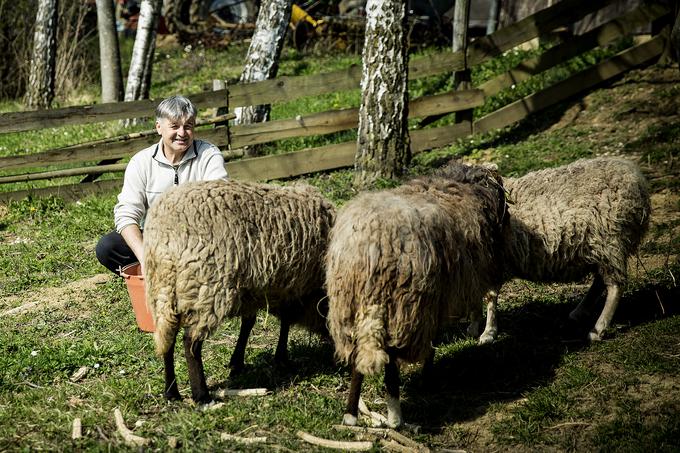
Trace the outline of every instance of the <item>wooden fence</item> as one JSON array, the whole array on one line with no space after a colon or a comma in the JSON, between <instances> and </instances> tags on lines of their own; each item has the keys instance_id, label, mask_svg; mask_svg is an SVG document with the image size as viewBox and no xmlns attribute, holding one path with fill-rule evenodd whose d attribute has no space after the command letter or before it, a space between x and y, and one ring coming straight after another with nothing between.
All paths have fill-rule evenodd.
<instances>
[{"instance_id":1,"label":"wooden fence","mask_svg":"<svg viewBox=\"0 0 680 453\"><path fill-rule=\"evenodd\" d=\"M323 135L357 128L358 108L350 108L249 125L231 126L220 125L200 132L200 136L226 150L227 169L232 178L250 180L271 180L351 166L356 152L355 141L302 150L284 154L234 160L239 157L238 148L296 137ZM32 154L0 158L0 169L14 174L0 177L0 189L10 183L88 175L79 183L24 190L0 192L0 201L53 194L72 199L91 193L107 192L121 187L122 179L95 180L101 174L124 171L125 164L118 161L159 140L154 132L125 135ZM412 152L416 153L449 145L459 138L508 126L534 113L592 88L633 68L657 61L666 49L667 32L663 32L556 84L503 107L471 123L410 131ZM451 92L410 100L409 118L424 118L481 106L486 98L598 46L604 46L650 23L671 24L669 8L660 3L646 3L585 34L567 39L534 58L525 60L508 72L492 79L471 90ZM605 6L609 1L562 0L558 3L518 22L472 42L466 54L446 52L412 60L409 64L409 78L414 79L452 72L476 65L535 38L541 38ZM355 65L343 70L308 76L278 78L261 82L233 85L226 89L188 95L199 108L234 107L290 101L305 96L324 94L359 88L361 68ZM4 133L147 116L159 101L144 100L131 102L94 105L30 112L0 113L0 133ZM234 115L226 115L207 122L223 124Z\"/></svg>"}]
</instances>

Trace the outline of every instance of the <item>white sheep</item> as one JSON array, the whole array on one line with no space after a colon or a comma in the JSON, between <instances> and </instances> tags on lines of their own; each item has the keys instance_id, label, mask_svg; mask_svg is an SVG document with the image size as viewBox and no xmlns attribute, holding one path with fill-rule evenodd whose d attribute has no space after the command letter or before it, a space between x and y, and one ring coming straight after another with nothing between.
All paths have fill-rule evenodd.
<instances>
[{"instance_id":1,"label":"white sheep","mask_svg":"<svg viewBox=\"0 0 680 453\"><path fill-rule=\"evenodd\" d=\"M394 189L361 194L349 202L339 211L329 242L326 263L326 282L329 299L328 327L335 344L336 359L352 366L352 376L344 424L356 424L359 397L363 376L385 370L384 379L388 396L388 424L398 427L402 422L399 394L399 361L415 362L432 359L432 344L440 327L463 318L481 316L481 297L491 288L498 284L499 262L494 253L506 219L503 183L495 172L484 168L457 164L448 166L445 174L419 178Z\"/></svg>"},{"instance_id":2,"label":"white sheep","mask_svg":"<svg viewBox=\"0 0 680 453\"><path fill-rule=\"evenodd\" d=\"M242 320L241 331L230 364L234 368L242 367L245 346L258 309L268 309L281 318L281 334L274 359L286 359L288 327L291 323L302 323L311 328L325 328L325 319L317 311L317 305L323 296L324 254L336 209L314 187L305 185L280 186L232 181L203 181L180 185L164 194L150 209L144 232L146 299L156 325L154 336L156 353L165 360L165 396L169 399L179 399L174 367L174 345L179 328L184 327L184 345L193 399L197 402L210 402L201 356L202 343L228 317L240 316Z\"/></svg>"},{"instance_id":3,"label":"white sheep","mask_svg":"<svg viewBox=\"0 0 680 453\"><path fill-rule=\"evenodd\" d=\"M570 318L578 321L590 316L594 304L606 288L607 295L604 307L588 337L592 341L601 340L616 310L626 278L628 258L635 253L647 229L651 210L646 180L634 163L623 158L602 158L583 159L564 166L532 172L520 178L505 178L505 185L514 204L510 204L510 227L503 243L504 264L506 268L505 280L516 277L537 282L567 282L579 280L594 273L594 280L584 299L570 314ZM499 287L486 298L488 302L486 327L480 338L480 343L491 343L497 335L496 307Z\"/></svg>"}]
</instances>

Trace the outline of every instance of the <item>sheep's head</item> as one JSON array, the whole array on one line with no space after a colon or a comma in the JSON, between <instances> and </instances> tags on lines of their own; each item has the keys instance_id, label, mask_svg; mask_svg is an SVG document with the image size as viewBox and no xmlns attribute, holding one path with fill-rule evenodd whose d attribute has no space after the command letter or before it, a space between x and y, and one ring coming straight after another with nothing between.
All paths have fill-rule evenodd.
<instances>
[{"instance_id":1,"label":"sheep's head","mask_svg":"<svg viewBox=\"0 0 680 453\"><path fill-rule=\"evenodd\" d=\"M435 172L435 176L442 177L450 181L473 185L476 194L484 200L493 215L493 219L501 229L509 222L508 206L509 202L508 193L503 184L503 180L498 170L497 165L493 164L474 165L463 163L459 160L453 159Z\"/></svg>"}]
</instances>

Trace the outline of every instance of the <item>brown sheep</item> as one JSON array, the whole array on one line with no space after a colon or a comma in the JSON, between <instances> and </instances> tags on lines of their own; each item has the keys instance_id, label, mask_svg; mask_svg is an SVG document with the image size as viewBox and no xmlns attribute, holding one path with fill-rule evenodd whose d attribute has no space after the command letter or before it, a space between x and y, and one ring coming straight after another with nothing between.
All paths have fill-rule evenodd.
<instances>
[{"instance_id":1,"label":"brown sheep","mask_svg":"<svg viewBox=\"0 0 680 453\"><path fill-rule=\"evenodd\" d=\"M174 345L179 328L184 327L184 344L193 399L197 402L210 402L201 356L202 343L228 317L242 317L241 331L230 364L235 369L242 367L245 346L258 309L269 309L281 318L281 332L275 355L275 360L285 360L288 328L291 323L300 322L311 328L323 328L326 320L316 312L323 294L324 256L329 232L336 210L315 188L306 185L280 186L232 181L203 181L180 185L164 194L150 209L144 233L145 276L147 301L156 325L154 336L157 354L163 357L165 366L165 396L170 399L179 399L174 367Z\"/></svg>"},{"instance_id":2,"label":"brown sheep","mask_svg":"<svg viewBox=\"0 0 680 453\"><path fill-rule=\"evenodd\" d=\"M601 340L616 310L626 278L628 258L635 253L648 227L651 209L646 180L634 162L621 158L582 159L564 166L532 172L520 178L505 178L505 185L513 202L510 206L510 227L503 242L503 253L506 272L504 280L516 277L537 282L567 282L579 280L594 273L594 280L584 299L570 314L570 319L581 320L589 316L598 297L606 290L607 295L604 307L588 337L592 341ZM486 328L480 339L480 343L491 343L497 335L496 309L499 286L489 299Z\"/></svg>"},{"instance_id":3,"label":"brown sheep","mask_svg":"<svg viewBox=\"0 0 680 453\"><path fill-rule=\"evenodd\" d=\"M340 210L331 233L326 262L326 282L329 299L328 327L335 344L336 358L352 366L352 378L344 424L356 424L360 390L364 375L377 373L384 368L388 400L388 423L395 427L402 423L399 395L399 361L414 362L431 359L433 353L432 342L442 326L464 318L481 316L481 297L498 283L499 263L494 253L507 218L502 182L495 172L481 167L453 164L437 175L418 178L394 189L361 194L349 202Z\"/></svg>"}]
</instances>

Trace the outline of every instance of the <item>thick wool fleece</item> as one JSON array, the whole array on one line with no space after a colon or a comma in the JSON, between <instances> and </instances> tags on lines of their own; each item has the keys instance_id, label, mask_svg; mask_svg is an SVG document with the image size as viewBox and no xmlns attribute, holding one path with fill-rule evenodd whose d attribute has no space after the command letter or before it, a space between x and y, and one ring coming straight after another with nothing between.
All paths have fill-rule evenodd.
<instances>
[{"instance_id":1,"label":"thick wool fleece","mask_svg":"<svg viewBox=\"0 0 680 453\"><path fill-rule=\"evenodd\" d=\"M204 340L228 317L254 314L258 309L269 308L278 314L285 310L314 311L318 301L308 298L323 286L324 266L323 259L336 209L314 188L306 185L280 186L232 181L203 181L181 185L167 192L150 209L144 233L144 247L147 302L156 324L155 336L156 351L160 356L173 345L178 329L184 325L194 340Z\"/></svg>"},{"instance_id":2,"label":"thick wool fleece","mask_svg":"<svg viewBox=\"0 0 680 453\"><path fill-rule=\"evenodd\" d=\"M603 158L576 161L566 166L532 172L518 179L506 178L505 183L514 204L510 205L511 228L505 242L505 259L511 276L537 281L575 281L593 272L599 272L606 284L621 284L625 282L628 257L635 253L647 229L651 210L646 180L635 164L622 158Z\"/></svg>"},{"instance_id":3,"label":"thick wool fleece","mask_svg":"<svg viewBox=\"0 0 680 453\"><path fill-rule=\"evenodd\" d=\"M483 175L479 183L462 182L441 176L421 178L394 189L362 194L349 202L341 209L331 233L326 262L329 303L328 327L335 342L336 358L347 363L353 359L357 370L363 374L378 373L388 361L387 349L394 351L399 359L414 362L426 358L437 332L441 326L481 310L481 299L488 289L494 286L499 271L494 252L504 219L504 193L498 177L481 167L460 166L459 177L480 171Z\"/></svg>"}]
</instances>

